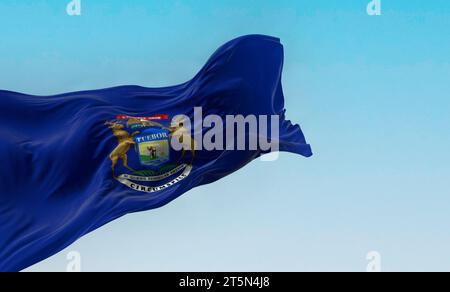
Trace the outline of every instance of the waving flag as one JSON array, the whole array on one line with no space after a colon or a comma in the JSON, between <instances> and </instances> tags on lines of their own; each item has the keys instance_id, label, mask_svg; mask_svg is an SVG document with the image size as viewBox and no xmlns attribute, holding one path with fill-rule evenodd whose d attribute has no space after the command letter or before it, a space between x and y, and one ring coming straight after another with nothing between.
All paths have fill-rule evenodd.
<instances>
[{"instance_id":1,"label":"waving flag","mask_svg":"<svg viewBox=\"0 0 450 292\"><path fill-rule=\"evenodd\" d=\"M161 207L196 186L213 182L237 170L262 154L274 151L286 151L308 156L312 154L299 127L286 120L281 82L283 48L277 38L252 34L232 40L218 49L193 79L181 85L162 88L147 88L136 86L127 86L41 97L0 90L0 271L18 271L53 255L84 235L125 214Z\"/></svg>"}]
</instances>

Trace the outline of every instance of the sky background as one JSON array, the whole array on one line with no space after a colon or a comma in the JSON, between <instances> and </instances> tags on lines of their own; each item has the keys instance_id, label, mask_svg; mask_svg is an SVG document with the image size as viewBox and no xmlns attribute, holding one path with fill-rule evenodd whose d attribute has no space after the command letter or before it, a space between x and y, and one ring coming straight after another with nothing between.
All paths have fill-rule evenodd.
<instances>
[{"instance_id":1,"label":"sky background","mask_svg":"<svg viewBox=\"0 0 450 292\"><path fill-rule=\"evenodd\" d=\"M83 15L71 17L66 14L67 0L1 0L0 8L0 89L43 95L128 84L156 87L181 83L193 77L217 47L237 36L256 33L280 37L285 49L284 88L288 118L300 124L316 155L308 159L284 152L276 162L255 161L243 169L215 183L192 190L163 208L125 216L84 237L60 253L28 269L32 271L65 271L68 263L66 256L71 250L80 252L83 271L366 271L366 254L371 251L380 252L382 271L450 271L450 134L450 0L382 0L382 16L367 16L366 9L369 0L222 0L218 1L184 0L153 0L115 1L81 0Z\"/></svg>"}]
</instances>

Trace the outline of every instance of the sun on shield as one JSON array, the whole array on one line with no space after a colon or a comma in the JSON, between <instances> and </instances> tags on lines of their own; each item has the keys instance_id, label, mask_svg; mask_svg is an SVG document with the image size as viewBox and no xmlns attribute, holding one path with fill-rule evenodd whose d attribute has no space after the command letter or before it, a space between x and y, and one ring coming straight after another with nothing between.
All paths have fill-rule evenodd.
<instances>
[{"instance_id":1,"label":"sun on shield","mask_svg":"<svg viewBox=\"0 0 450 292\"><path fill-rule=\"evenodd\" d=\"M147 129L135 137L135 140L141 165L148 167L158 167L165 163L169 161L170 156L169 139L169 131L164 129L158 128L147 128Z\"/></svg>"}]
</instances>

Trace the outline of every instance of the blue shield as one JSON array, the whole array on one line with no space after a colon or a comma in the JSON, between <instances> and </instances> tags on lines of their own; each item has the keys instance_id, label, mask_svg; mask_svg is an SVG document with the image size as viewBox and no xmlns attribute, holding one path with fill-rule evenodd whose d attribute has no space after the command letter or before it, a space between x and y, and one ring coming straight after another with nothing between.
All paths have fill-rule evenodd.
<instances>
[{"instance_id":1,"label":"blue shield","mask_svg":"<svg viewBox=\"0 0 450 292\"><path fill-rule=\"evenodd\" d=\"M141 133L135 136L135 140L137 151L139 156L139 160L142 166L151 167L158 167L165 163L169 161L170 157L169 136L169 131L167 130L155 127L151 127L146 129Z\"/></svg>"}]
</instances>

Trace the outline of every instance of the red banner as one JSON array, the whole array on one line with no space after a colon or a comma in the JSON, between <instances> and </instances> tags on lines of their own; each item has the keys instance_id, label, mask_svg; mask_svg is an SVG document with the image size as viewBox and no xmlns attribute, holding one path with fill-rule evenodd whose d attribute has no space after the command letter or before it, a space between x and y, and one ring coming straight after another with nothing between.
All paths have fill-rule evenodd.
<instances>
[{"instance_id":1,"label":"red banner","mask_svg":"<svg viewBox=\"0 0 450 292\"><path fill-rule=\"evenodd\" d=\"M124 115L119 115L118 114L117 119L130 119L147 120L167 120L169 119L169 115L165 114L157 114L157 115L141 117Z\"/></svg>"}]
</instances>

